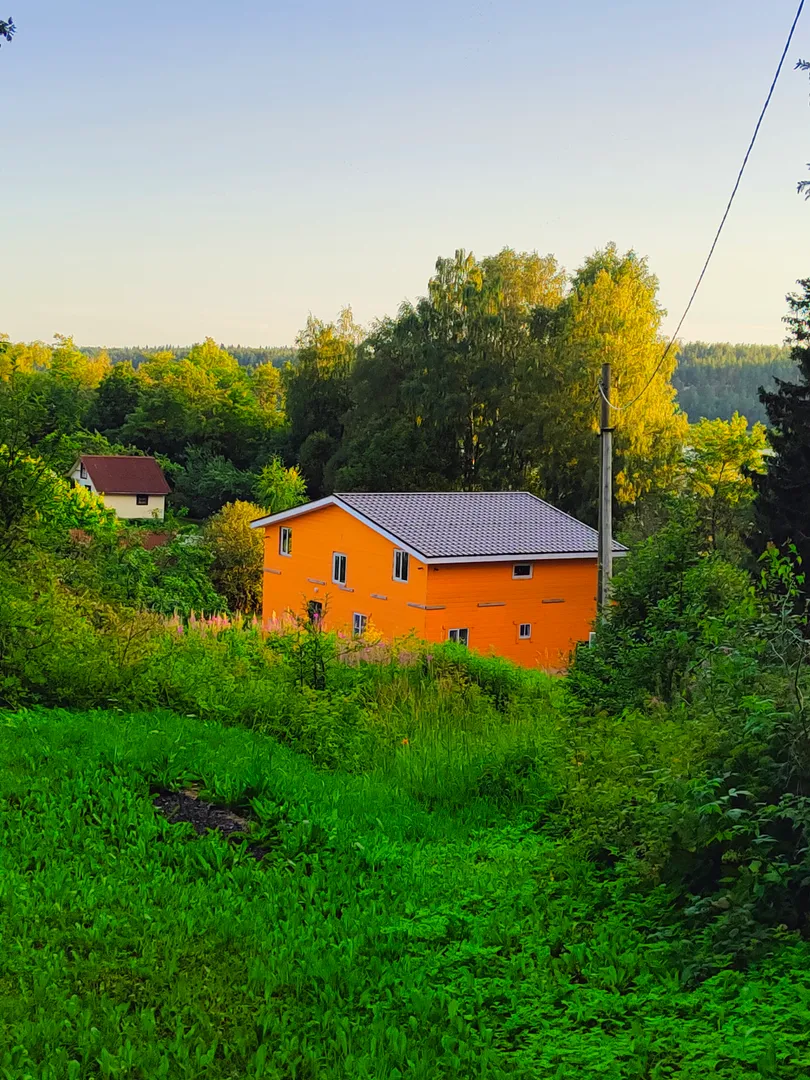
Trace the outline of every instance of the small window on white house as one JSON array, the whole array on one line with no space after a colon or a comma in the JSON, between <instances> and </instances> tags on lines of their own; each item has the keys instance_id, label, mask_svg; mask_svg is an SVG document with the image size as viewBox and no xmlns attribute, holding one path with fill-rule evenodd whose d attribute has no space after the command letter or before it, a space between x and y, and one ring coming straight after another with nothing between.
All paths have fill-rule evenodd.
<instances>
[{"instance_id":1,"label":"small window on white house","mask_svg":"<svg viewBox=\"0 0 810 1080\"><path fill-rule=\"evenodd\" d=\"M353 618L353 632L354 636L362 636L365 634L367 626L367 615L360 613L354 613Z\"/></svg>"},{"instance_id":2,"label":"small window on white house","mask_svg":"<svg viewBox=\"0 0 810 1080\"><path fill-rule=\"evenodd\" d=\"M468 628L453 628L448 631L448 640L456 642L463 645L468 645Z\"/></svg>"},{"instance_id":3,"label":"small window on white house","mask_svg":"<svg viewBox=\"0 0 810 1080\"><path fill-rule=\"evenodd\" d=\"M519 638L525 640L531 638L532 628L530 623L523 623L519 625Z\"/></svg>"},{"instance_id":4,"label":"small window on white house","mask_svg":"<svg viewBox=\"0 0 810 1080\"><path fill-rule=\"evenodd\" d=\"M85 465L81 462L79 472L80 478L85 479L87 476L87 471Z\"/></svg>"},{"instance_id":5,"label":"small window on white house","mask_svg":"<svg viewBox=\"0 0 810 1080\"><path fill-rule=\"evenodd\" d=\"M92 491L92 488L90 484L84 484L86 485L82 485L86 490L91 491Z\"/></svg>"},{"instance_id":6,"label":"small window on white house","mask_svg":"<svg viewBox=\"0 0 810 1080\"><path fill-rule=\"evenodd\" d=\"M393 577L395 581L407 582L409 575L409 553L401 550L395 550L394 555L394 566Z\"/></svg>"},{"instance_id":7,"label":"small window on white house","mask_svg":"<svg viewBox=\"0 0 810 1080\"><path fill-rule=\"evenodd\" d=\"M148 505L149 496L145 494L136 494L136 505L143 506Z\"/></svg>"},{"instance_id":8,"label":"small window on white house","mask_svg":"<svg viewBox=\"0 0 810 1080\"><path fill-rule=\"evenodd\" d=\"M346 585L347 557L344 553L333 552L333 563L332 578L333 582L342 585Z\"/></svg>"},{"instance_id":9,"label":"small window on white house","mask_svg":"<svg viewBox=\"0 0 810 1080\"><path fill-rule=\"evenodd\" d=\"M288 527L280 527L279 534L279 554L286 556L291 556L292 552L292 529Z\"/></svg>"},{"instance_id":10,"label":"small window on white house","mask_svg":"<svg viewBox=\"0 0 810 1080\"><path fill-rule=\"evenodd\" d=\"M528 579L532 578L532 572L533 568L531 563L517 563L513 565L513 578L521 578Z\"/></svg>"}]
</instances>

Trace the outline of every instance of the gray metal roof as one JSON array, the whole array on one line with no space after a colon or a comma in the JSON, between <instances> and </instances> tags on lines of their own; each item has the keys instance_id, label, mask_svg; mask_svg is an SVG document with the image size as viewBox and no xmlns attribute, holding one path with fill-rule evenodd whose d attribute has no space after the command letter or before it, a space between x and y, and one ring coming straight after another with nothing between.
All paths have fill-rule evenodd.
<instances>
[{"instance_id":1,"label":"gray metal roof","mask_svg":"<svg viewBox=\"0 0 810 1080\"><path fill-rule=\"evenodd\" d=\"M335 498L427 559L526 556L555 556L597 554L597 531L527 492L435 492L431 493L336 493ZM627 549L614 541L614 550L621 553Z\"/></svg>"}]
</instances>

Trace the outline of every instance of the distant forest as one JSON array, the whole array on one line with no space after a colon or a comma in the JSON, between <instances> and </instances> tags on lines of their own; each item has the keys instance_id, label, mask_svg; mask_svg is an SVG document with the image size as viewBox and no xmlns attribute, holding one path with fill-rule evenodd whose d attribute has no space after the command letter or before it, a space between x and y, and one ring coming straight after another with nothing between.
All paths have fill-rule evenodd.
<instances>
[{"instance_id":1,"label":"distant forest","mask_svg":"<svg viewBox=\"0 0 810 1080\"><path fill-rule=\"evenodd\" d=\"M113 363L128 362L135 368L162 352L170 352L178 359L186 358L193 346L162 345L151 347L117 347L83 346L80 351L91 358L105 352ZM255 367L269 362L278 367L282 367L289 360L295 358L296 350L294 346L266 347L250 347L238 345L221 345L230 355L237 359L242 366Z\"/></svg>"},{"instance_id":2,"label":"distant forest","mask_svg":"<svg viewBox=\"0 0 810 1080\"><path fill-rule=\"evenodd\" d=\"M751 422L760 421L767 424L767 417L758 397L758 387L773 388L775 377L788 380L795 378L796 369L787 346L692 342L684 345L678 355L678 363L672 377L680 407L693 423L702 418L729 420L736 410Z\"/></svg>"},{"instance_id":3,"label":"distant forest","mask_svg":"<svg viewBox=\"0 0 810 1080\"><path fill-rule=\"evenodd\" d=\"M697 341L684 344L678 355L678 365L672 377L680 407L693 423L702 418L729 420L736 410L753 424L756 420L767 423L767 417L758 397L759 386L772 389L774 377L791 380L795 375L795 366L790 359L789 347L750 344L707 343ZM92 358L105 351L113 363L127 362L136 368L159 352L170 351L180 360L189 354L191 346L165 345L145 348L131 347L82 347L81 351ZM279 368L296 357L295 346L256 347L221 345L244 366L253 368L268 362Z\"/></svg>"}]
</instances>

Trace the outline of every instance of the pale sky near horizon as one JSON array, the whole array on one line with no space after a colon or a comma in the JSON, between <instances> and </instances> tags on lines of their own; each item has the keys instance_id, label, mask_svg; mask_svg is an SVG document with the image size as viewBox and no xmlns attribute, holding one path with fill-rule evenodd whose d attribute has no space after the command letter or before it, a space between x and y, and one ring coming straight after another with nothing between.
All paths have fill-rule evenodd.
<instances>
[{"instance_id":1,"label":"pale sky near horizon","mask_svg":"<svg viewBox=\"0 0 810 1080\"><path fill-rule=\"evenodd\" d=\"M622 0L565 4L543 0L413 0L405 6L382 0L301 0L290 2L184 0L128 2L26 0L8 5L19 33L0 49L1 140L0 331L19 341L71 333L81 345L187 344L207 336L234 345L290 344L310 313L329 320L347 303L363 325L423 293L436 258L463 247L482 257L504 247L553 253L571 273L591 251L612 240L649 258L673 329L705 257L781 53L798 0ZM681 338L776 343L783 339L784 296L810 269L810 207L794 191L810 160L810 81L792 68L799 57L810 58L810 8L804 14L719 248Z\"/></svg>"}]
</instances>

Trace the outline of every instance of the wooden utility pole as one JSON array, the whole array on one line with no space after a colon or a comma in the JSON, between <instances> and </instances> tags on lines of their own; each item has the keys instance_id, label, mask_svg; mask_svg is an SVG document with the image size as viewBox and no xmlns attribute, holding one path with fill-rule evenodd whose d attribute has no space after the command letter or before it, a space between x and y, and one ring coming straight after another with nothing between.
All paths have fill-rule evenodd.
<instances>
[{"instance_id":1,"label":"wooden utility pole","mask_svg":"<svg viewBox=\"0 0 810 1080\"><path fill-rule=\"evenodd\" d=\"M600 458L599 534L598 545L599 589L599 611L605 611L609 603L610 587L613 569L612 505L613 491L612 477L613 469L613 431L610 405L611 393L611 363L603 363L602 368L601 389Z\"/></svg>"}]
</instances>

